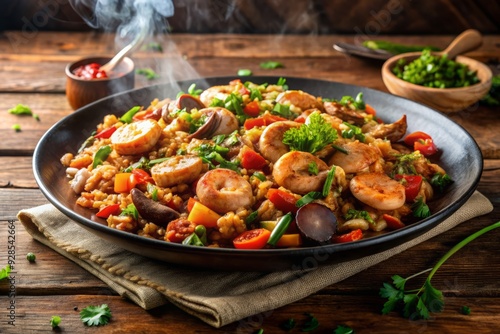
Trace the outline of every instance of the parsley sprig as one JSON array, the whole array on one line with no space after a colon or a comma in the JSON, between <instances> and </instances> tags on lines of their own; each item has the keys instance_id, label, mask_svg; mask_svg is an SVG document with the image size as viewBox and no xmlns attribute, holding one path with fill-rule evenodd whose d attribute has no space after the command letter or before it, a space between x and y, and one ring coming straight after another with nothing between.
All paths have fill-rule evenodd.
<instances>
[{"instance_id":1,"label":"parsley sprig","mask_svg":"<svg viewBox=\"0 0 500 334\"><path fill-rule=\"evenodd\" d=\"M380 296L387 299L383 306L382 313L386 314L396 310L401 310L405 318L414 319L429 319L430 313L441 312L444 307L444 300L443 293L432 286L431 279L440 267L453 255L462 248L480 236L494 229L500 227L500 220L470 235L450 249L435 265L432 269L426 270L408 277L404 278L398 275L392 276L392 284L384 283L379 292ZM429 271L430 272L421 288L414 290L406 290L405 285L409 280Z\"/></svg>"},{"instance_id":2,"label":"parsley sprig","mask_svg":"<svg viewBox=\"0 0 500 334\"><path fill-rule=\"evenodd\" d=\"M349 209L345 215L344 214L344 218L347 220L354 219L363 219L367 221L372 224L375 224L375 222L368 212L364 210L361 210Z\"/></svg>"},{"instance_id":3,"label":"parsley sprig","mask_svg":"<svg viewBox=\"0 0 500 334\"><path fill-rule=\"evenodd\" d=\"M89 306L83 309L80 313L80 317L83 323L88 326L95 326L106 325L112 317L111 311L107 304L103 304L99 306Z\"/></svg>"},{"instance_id":4,"label":"parsley sprig","mask_svg":"<svg viewBox=\"0 0 500 334\"><path fill-rule=\"evenodd\" d=\"M337 131L330 125L317 113L313 113L309 117L310 122L299 127L290 129L284 133L283 143L289 146L291 150L308 152L313 154L321 150L328 145L333 143L337 138Z\"/></svg>"}]
</instances>

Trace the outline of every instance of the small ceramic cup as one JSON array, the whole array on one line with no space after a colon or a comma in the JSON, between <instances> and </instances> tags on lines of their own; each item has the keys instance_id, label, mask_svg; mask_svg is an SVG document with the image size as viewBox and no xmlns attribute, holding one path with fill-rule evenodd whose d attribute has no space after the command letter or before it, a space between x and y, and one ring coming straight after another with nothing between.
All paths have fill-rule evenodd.
<instances>
[{"instance_id":1,"label":"small ceramic cup","mask_svg":"<svg viewBox=\"0 0 500 334\"><path fill-rule=\"evenodd\" d=\"M135 78L134 63L130 58L126 57L115 67L111 73L107 73L108 78L90 79L84 79L74 74L74 70L81 66L93 63L103 65L111 59L110 57L94 57L82 59L67 65L65 71L67 79L66 84L66 96L70 105L74 110L105 97L134 88Z\"/></svg>"}]
</instances>

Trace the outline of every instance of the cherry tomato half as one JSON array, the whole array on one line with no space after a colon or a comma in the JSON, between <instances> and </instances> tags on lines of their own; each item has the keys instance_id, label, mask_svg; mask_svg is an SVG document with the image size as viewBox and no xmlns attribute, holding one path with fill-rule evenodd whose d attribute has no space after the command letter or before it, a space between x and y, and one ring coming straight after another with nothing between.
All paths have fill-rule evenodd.
<instances>
[{"instance_id":1,"label":"cherry tomato half","mask_svg":"<svg viewBox=\"0 0 500 334\"><path fill-rule=\"evenodd\" d=\"M260 249L264 248L268 241L271 234L269 230L262 228L258 228L260 229L255 229L246 231L242 233L233 240L233 244L235 248L240 249Z\"/></svg>"}]
</instances>

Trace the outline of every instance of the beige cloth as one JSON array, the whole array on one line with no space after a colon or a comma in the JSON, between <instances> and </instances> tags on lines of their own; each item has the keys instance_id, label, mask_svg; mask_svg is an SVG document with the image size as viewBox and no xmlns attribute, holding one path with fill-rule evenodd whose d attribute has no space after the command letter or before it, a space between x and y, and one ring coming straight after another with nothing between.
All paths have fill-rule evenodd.
<instances>
[{"instance_id":1,"label":"beige cloth","mask_svg":"<svg viewBox=\"0 0 500 334\"><path fill-rule=\"evenodd\" d=\"M492 204L480 192L475 192L465 205L455 212L452 216L421 236L383 252L345 263L325 265L299 275L294 271L288 271L268 273L249 272L223 272L182 269L172 265L152 260L124 250L104 241L72 221L49 204L20 211L18 217L27 230L34 238L70 259L102 280L123 297L129 298L145 309L150 309L164 304L168 301L215 327L220 327L256 314L274 309L301 299L325 287L338 282L430 238L474 217L488 213L493 209Z\"/></svg>"}]
</instances>

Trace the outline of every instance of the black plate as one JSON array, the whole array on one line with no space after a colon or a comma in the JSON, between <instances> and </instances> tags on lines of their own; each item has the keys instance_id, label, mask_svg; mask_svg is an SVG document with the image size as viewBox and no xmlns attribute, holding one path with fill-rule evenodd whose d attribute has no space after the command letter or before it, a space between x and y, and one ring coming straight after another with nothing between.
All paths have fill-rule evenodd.
<instances>
[{"instance_id":1,"label":"black plate","mask_svg":"<svg viewBox=\"0 0 500 334\"><path fill-rule=\"evenodd\" d=\"M107 227L105 221L95 217L93 210L82 208L75 204L76 196L69 187L64 168L59 161L65 152L75 152L107 113L122 114L134 105L148 105L154 98L175 97L179 90L185 91L194 81L199 89L213 85L226 84L234 77L222 77L187 81L176 84L166 84L138 89L112 96L84 107L58 122L43 136L35 149L33 167L36 180L42 192L53 205L80 225L108 241L116 244L123 248L142 255L167 262L197 267L228 270L246 270L269 271L289 269L305 269L326 263L340 262L382 251L422 234L455 212L471 196L478 184L483 166L482 155L474 139L461 127L442 114L409 100L367 88L334 82L297 78L286 78L290 89L301 89L318 96L340 99L343 95L354 95L362 91L366 101L377 110L378 116L386 122L393 122L406 113L409 125L408 132L420 130L430 134L441 151L439 162L455 181L446 194L431 203L432 216L401 229L351 243L328 245L308 248L255 250L251 251L232 249L202 248L154 240ZM247 77L241 79L261 83L275 83L279 79L275 77Z\"/></svg>"}]
</instances>

